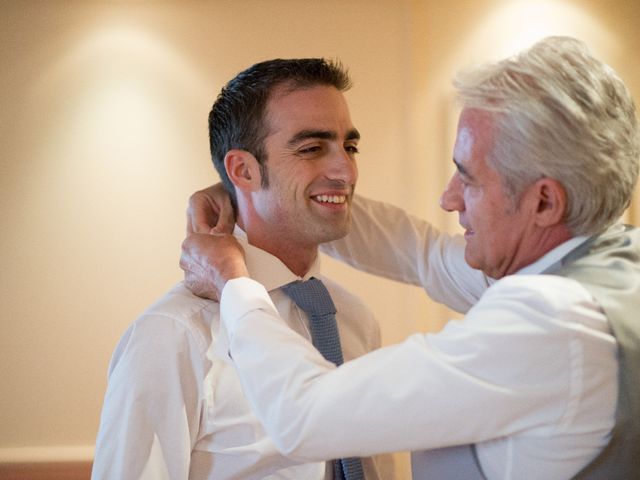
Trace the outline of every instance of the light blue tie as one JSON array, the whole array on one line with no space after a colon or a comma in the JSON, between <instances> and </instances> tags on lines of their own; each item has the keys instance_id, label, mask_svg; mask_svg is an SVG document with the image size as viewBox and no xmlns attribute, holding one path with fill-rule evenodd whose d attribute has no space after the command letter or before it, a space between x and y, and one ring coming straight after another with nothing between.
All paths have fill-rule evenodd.
<instances>
[{"instance_id":1,"label":"light blue tie","mask_svg":"<svg viewBox=\"0 0 640 480\"><path fill-rule=\"evenodd\" d=\"M336 308L327 289L319 279L312 278L307 281L296 281L282 287L283 291L309 316L310 331L313 344L327 360L337 365L343 364L343 358L335 315ZM364 480L364 475L360 458L345 458L333 462L334 468L334 476L336 480Z\"/></svg>"}]
</instances>

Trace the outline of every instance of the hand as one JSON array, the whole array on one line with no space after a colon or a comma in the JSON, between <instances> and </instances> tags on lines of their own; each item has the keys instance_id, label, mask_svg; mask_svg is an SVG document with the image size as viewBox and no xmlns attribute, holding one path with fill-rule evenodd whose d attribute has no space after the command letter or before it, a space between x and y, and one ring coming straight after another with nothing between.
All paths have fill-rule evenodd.
<instances>
[{"instance_id":1,"label":"hand","mask_svg":"<svg viewBox=\"0 0 640 480\"><path fill-rule=\"evenodd\" d=\"M235 223L235 214L229 196L221 182L196 192L190 196L187 211L187 235L194 233L232 233Z\"/></svg>"},{"instance_id":2,"label":"hand","mask_svg":"<svg viewBox=\"0 0 640 480\"><path fill-rule=\"evenodd\" d=\"M218 301L225 284L228 280L244 276L249 276L244 257L244 250L234 237L229 234L208 234L194 233L186 238L182 245L182 252L180 260L180 267L185 271L185 285L196 295Z\"/></svg>"}]
</instances>

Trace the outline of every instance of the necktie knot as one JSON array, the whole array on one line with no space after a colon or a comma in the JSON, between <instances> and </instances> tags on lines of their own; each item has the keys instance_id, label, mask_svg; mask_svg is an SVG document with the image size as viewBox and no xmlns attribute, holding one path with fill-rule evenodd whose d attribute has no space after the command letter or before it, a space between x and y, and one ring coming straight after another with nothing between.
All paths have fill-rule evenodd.
<instances>
[{"instance_id":1,"label":"necktie knot","mask_svg":"<svg viewBox=\"0 0 640 480\"><path fill-rule=\"evenodd\" d=\"M326 359L337 365L343 364L343 359L338 328L335 315L336 309L329 292L320 280L313 277L306 281L296 281L282 287L283 291L295 302L298 307L308 315L310 332L314 346L319 350Z\"/></svg>"},{"instance_id":2,"label":"necktie knot","mask_svg":"<svg viewBox=\"0 0 640 480\"><path fill-rule=\"evenodd\" d=\"M309 315L336 315L336 308L327 289L319 279L313 277L306 281L296 281L288 284L282 287L286 294L304 311Z\"/></svg>"}]
</instances>

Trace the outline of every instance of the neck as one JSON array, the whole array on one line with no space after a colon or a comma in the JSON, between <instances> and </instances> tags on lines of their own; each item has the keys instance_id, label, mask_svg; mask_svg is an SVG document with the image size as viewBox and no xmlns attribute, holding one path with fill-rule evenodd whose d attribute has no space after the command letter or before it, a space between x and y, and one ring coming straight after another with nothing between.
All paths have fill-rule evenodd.
<instances>
[{"instance_id":1,"label":"neck","mask_svg":"<svg viewBox=\"0 0 640 480\"><path fill-rule=\"evenodd\" d=\"M281 231L277 232L269 231L264 228L260 228L253 222L248 221L239 216L237 222L239 227L245 231L249 243L254 246L263 250L278 258L287 268L297 276L302 277L307 274L318 256L318 244L303 245L296 241L295 235L288 235Z\"/></svg>"},{"instance_id":2,"label":"neck","mask_svg":"<svg viewBox=\"0 0 640 480\"><path fill-rule=\"evenodd\" d=\"M517 260L515 260L505 269L506 273L493 278L498 278L515 273L521 269L535 262L552 250L573 237L573 235L565 225L556 225L552 227L540 230L536 233L532 234L525 237L528 241L522 244L520 249L521 255L516 255Z\"/></svg>"}]
</instances>

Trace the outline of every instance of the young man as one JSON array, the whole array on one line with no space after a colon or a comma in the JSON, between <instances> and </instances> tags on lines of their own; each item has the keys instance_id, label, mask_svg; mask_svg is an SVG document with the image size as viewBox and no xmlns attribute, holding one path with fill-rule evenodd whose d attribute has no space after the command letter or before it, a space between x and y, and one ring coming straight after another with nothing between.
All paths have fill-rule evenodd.
<instances>
[{"instance_id":1,"label":"young man","mask_svg":"<svg viewBox=\"0 0 640 480\"><path fill-rule=\"evenodd\" d=\"M230 353L250 401L280 450L291 457L312 458L367 454L405 449L425 452L414 455L413 479L584 479L619 480L637 478L640 453L640 340L640 230L615 223L629 203L637 180L640 143L634 104L625 85L609 67L593 57L580 41L552 36L515 57L475 69L454 82L463 104L454 151L456 171L441 197L442 208L458 214L465 236L450 237L390 206L358 199L354 204L355 232L329 249L363 269L424 286L429 296L467 314L462 322L451 322L438 334L414 335L402 344L373 352L337 368L320 364L316 353L287 331L258 283L247 278L238 245L229 236L191 237L185 241L182 264L193 288L201 275L186 268L191 257L209 265L202 294L221 295L221 308L230 339ZM324 446L321 441L340 425L340 442ZM279 392L277 401L266 403L266 392ZM370 435L365 439L357 433L364 424ZM393 249L392 262L382 252Z\"/></svg>"},{"instance_id":2,"label":"young man","mask_svg":"<svg viewBox=\"0 0 640 480\"><path fill-rule=\"evenodd\" d=\"M316 341L309 315L290 298L286 286L318 277L323 278L337 310L338 347L346 361L379 347L379 330L374 318L359 300L319 273L318 244L345 236L350 228L353 192L357 178L356 156L359 134L353 125L343 93L349 86L348 76L339 66L320 59L276 60L259 63L240 73L223 88L208 117L213 162L233 200L238 222L234 235L243 245L250 274L268 288L272 299L290 329L306 341ZM96 449L93 478L98 479L289 479L388 478L393 477L391 456L309 463L305 459L291 460L279 453L248 405L227 352L226 334L221 326L219 304L194 296L183 284L179 284L135 321L118 344L109 369L109 380Z\"/></svg>"}]
</instances>

